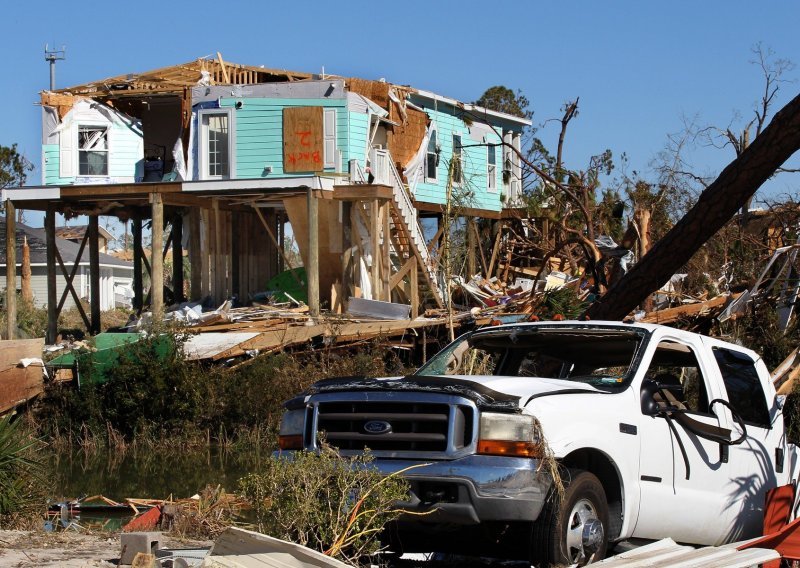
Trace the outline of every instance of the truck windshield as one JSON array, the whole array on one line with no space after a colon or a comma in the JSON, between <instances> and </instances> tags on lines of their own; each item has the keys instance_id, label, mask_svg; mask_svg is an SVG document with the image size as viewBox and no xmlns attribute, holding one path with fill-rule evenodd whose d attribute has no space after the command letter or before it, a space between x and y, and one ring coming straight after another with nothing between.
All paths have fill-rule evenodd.
<instances>
[{"instance_id":1,"label":"truck windshield","mask_svg":"<svg viewBox=\"0 0 800 568\"><path fill-rule=\"evenodd\" d=\"M635 361L646 336L644 330L607 327L560 327L530 326L481 330L462 336L435 356L414 374L429 376L460 375L485 375L558 379L586 383L601 389L606 387L612 390L626 386L633 374Z\"/></svg>"}]
</instances>

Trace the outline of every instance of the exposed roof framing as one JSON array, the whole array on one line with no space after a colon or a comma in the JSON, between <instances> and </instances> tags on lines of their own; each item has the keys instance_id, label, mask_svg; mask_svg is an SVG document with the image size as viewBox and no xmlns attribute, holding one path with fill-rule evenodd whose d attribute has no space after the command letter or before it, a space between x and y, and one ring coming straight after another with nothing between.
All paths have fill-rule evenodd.
<instances>
[{"instance_id":1,"label":"exposed roof framing","mask_svg":"<svg viewBox=\"0 0 800 568\"><path fill-rule=\"evenodd\" d=\"M147 94L171 94L182 93L183 89L197 85L207 72L209 85L239 85L302 80L313 78L313 74L284 70L272 69L226 62L220 56L216 58L207 57L181 64L140 73L125 74L55 91L56 93L89 96L97 98L102 97L118 98L128 96L139 96Z\"/></svg>"}]
</instances>

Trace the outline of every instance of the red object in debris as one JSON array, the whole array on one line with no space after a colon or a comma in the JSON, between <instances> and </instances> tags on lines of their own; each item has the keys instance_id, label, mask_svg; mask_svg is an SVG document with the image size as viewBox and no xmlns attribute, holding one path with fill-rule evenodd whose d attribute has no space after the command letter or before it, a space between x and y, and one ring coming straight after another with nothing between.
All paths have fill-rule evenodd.
<instances>
[{"instance_id":1,"label":"red object in debris","mask_svg":"<svg viewBox=\"0 0 800 568\"><path fill-rule=\"evenodd\" d=\"M531 314L528 319L528 321L533 322L541 321L537 314Z\"/></svg>"},{"instance_id":2,"label":"red object in debris","mask_svg":"<svg viewBox=\"0 0 800 568\"><path fill-rule=\"evenodd\" d=\"M764 516L763 535L769 535L778 532L789 523L793 504L795 499L796 490L793 484L786 485L774 488L768 491L766 495L765 511Z\"/></svg>"},{"instance_id":3,"label":"red object in debris","mask_svg":"<svg viewBox=\"0 0 800 568\"><path fill-rule=\"evenodd\" d=\"M121 528L124 532L147 531L153 530L159 525L161 520L162 510L160 506L154 506L149 510L133 519Z\"/></svg>"},{"instance_id":4,"label":"red object in debris","mask_svg":"<svg viewBox=\"0 0 800 568\"><path fill-rule=\"evenodd\" d=\"M764 536L741 546L737 549L742 550L755 547L762 548L771 548L779 552L783 559L794 560L800 560L800 518L788 523L795 497L796 489L793 485L789 484L772 489L767 493L766 500L764 522ZM764 568L780 568L781 560L775 560L763 564Z\"/></svg>"},{"instance_id":5,"label":"red object in debris","mask_svg":"<svg viewBox=\"0 0 800 568\"><path fill-rule=\"evenodd\" d=\"M565 319L563 315L561 314L555 314L552 318L553 321L562 321Z\"/></svg>"}]
</instances>

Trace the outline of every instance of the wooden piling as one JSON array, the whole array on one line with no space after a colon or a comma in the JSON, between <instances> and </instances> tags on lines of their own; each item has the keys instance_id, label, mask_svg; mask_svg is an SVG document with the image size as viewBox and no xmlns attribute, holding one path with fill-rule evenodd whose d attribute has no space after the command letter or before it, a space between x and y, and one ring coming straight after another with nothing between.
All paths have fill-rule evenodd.
<instances>
[{"instance_id":1,"label":"wooden piling","mask_svg":"<svg viewBox=\"0 0 800 568\"><path fill-rule=\"evenodd\" d=\"M183 218L180 211L175 211L172 217L172 266L173 272L172 276L174 301L178 303L185 301L184 290L183 259L183 249L182 245L183 235Z\"/></svg>"},{"instance_id":2,"label":"wooden piling","mask_svg":"<svg viewBox=\"0 0 800 568\"><path fill-rule=\"evenodd\" d=\"M90 215L88 227L89 235L90 286L90 305L91 315L90 319L91 327L90 332L93 336L101 332L101 311L100 300L101 296L100 283L99 250L99 219L97 215Z\"/></svg>"},{"instance_id":3,"label":"wooden piling","mask_svg":"<svg viewBox=\"0 0 800 568\"><path fill-rule=\"evenodd\" d=\"M164 217L162 196L158 193L153 193L151 199L152 218L151 257L151 310L153 314L153 322L158 324L162 321L164 310L163 283L163 235Z\"/></svg>"},{"instance_id":4,"label":"wooden piling","mask_svg":"<svg viewBox=\"0 0 800 568\"><path fill-rule=\"evenodd\" d=\"M320 292L319 269L319 227L318 204L317 199L310 187L307 192L308 216L308 233L309 251L308 255L309 265L306 269L308 289L308 303L310 314L313 318L319 316L320 310Z\"/></svg>"},{"instance_id":5,"label":"wooden piling","mask_svg":"<svg viewBox=\"0 0 800 568\"><path fill-rule=\"evenodd\" d=\"M16 280L16 210L12 201L7 199L5 203L6 225L6 317L7 321L6 334L6 339L15 339L16 335L17 321Z\"/></svg>"},{"instance_id":6,"label":"wooden piling","mask_svg":"<svg viewBox=\"0 0 800 568\"><path fill-rule=\"evenodd\" d=\"M56 212L54 205L49 204L45 216L46 249L47 265L47 311L48 319L46 340L49 345L55 343L57 336L57 304L56 273L56 246L55 223Z\"/></svg>"},{"instance_id":7,"label":"wooden piling","mask_svg":"<svg viewBox=\"0 0 800 568\"><path fill-rule=\"evenodd\" d=\"M138 312L142 311L144 298L143 289L143 264L142 225L142 219L138 214L133 218L132 227L133 249L133 290L134 294L133 303L133 308Z\"/></svg>"}]
</instances>

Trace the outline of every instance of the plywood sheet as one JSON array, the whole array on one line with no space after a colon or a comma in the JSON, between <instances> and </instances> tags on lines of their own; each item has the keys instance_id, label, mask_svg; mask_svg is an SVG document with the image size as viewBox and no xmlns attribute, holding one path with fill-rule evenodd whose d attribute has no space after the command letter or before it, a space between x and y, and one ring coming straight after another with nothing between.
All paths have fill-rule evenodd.
<instances>
[{"instance_id":1,"label":"plywood sheet","mask_svg":"<svg viewBox=\"0 0 800 568\"><path fill-rule=\"evenodd\" d=\"M0 371L0 414L4 413L22 403L42 393L43 389L43 364L32 364L25 367L12 367Z\"/></svg>"},{"instance_id":2,"label":"plywood sheet","mask_svg":"<svg viewBox=\"0 0 800 568\"><path fill-rule=\"evenodd\" d=\"M326 199L318 199L319 259L319 272L320 290L329 290L335 281L342 280L343 227L339 219L339 201ZM308 217L307 196L287 198L283 202L288 215L294 237L299 247L304 266L308 264Z\"/></svg>"},{"instance_id":3,"label":"plywood sheet","mask_svg":"<svg viewBox=\"0 0 800 568\"><path fill-rule=\"evenodd\" d=\"M185 358L188 360L200 360L212 358L219 354L247 341L259 335L257 332L228 332L226 333L205 333L194 335L185 343L184 348Z\"/></svg>"},{"instance_id":4,"label":"plywood sheet","mask_svg":"<svg viewBox=\"0 0 800 568\"><path fill-rule=\"evenodd\" d=\"M290 107L283 109L283 170L288 173L307 172L322 172L324 162L323 107Z\"/></svg>"},{"instance_id":5,"label":"plywood sheet","mask_svg":"<svg viewBox=\"0 0 800 568\"><path fill-rule=\"evenodd\" d=\"M37 339L15 340L0 341L0 370L16 366L22 358L42 358L44 342L43 338Z\"/></svg>"},{"instance_id":6,"label":"plywood sheet","mask_svg":"<svg viewBox=\"0 0 800 568\"><path fill-rule=\"evenodd\" d=\"M393 103L390 108L389 119L398 124L391 127L393 135L388 137L387 145L393 159L401 167L400 171L415 157L424 139L429 120L426 113L406 106L405 113L405 120L397 104Z\"/></svg>"}]
</instances>

